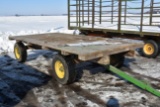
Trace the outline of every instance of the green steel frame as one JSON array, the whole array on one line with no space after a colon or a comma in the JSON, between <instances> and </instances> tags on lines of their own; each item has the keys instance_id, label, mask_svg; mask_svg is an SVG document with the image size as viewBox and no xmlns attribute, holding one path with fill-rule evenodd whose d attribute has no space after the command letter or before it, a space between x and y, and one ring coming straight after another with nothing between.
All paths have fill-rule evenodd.
<instances>
[{"instance_id":1,"label":"green steel frame","mask_svg":"<svg viewBox=\"0 0 160 107\"><path fill-rule=\"evenodd\" d=\"M157 0L68 0L68 28L71 29L75 29L91 31L102 31L106 33L109 32L117 33L136 34L143 36L149 35L150 36L160 36L160 32L144 32L143 29L144 26L160 26L160 21L154 21L155 18L160 18L160 14L155 14L159 12L160 12L160 2ZM117 29L102 28L100 29L95 27L96 22L97 24L107 23L116 23L117 27ZM139 28L139 31L136 31L122 30L122 25L128 25L135 26ZM136 23L130 23L126 20L131 20L135 21L138 18L139 22L135 24ZM90 28L85 28L83 27L85 24L92 25ZM148 22L149 23L144 23L145 18L146 20L147 18Z\"/></svg>"}]
</instances>

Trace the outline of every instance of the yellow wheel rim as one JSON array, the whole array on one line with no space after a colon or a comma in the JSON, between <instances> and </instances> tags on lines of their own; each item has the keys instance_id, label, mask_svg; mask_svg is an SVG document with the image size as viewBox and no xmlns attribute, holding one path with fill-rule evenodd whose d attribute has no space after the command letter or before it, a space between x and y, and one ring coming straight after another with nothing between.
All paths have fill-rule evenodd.
<instances>
[{"instance_id":1,"label":"yellow wheel rim","mask_svg":"<svg viewBox=\"0 0 160 107\"><path fill-rule=\"evenodd\" d=\"M17 59L21 59L19 58L21 57L19 48L16 46L15 49L15 55Z\"/></svg>"},{"instance_id":2,"label":"yellow wheel rim","mask_svg":"<svg viewBox=\"0 0 160 107\"><path fill-rule=\"evenodd\" d=\"M155 50L153 45L154 44L148 43L146 44L145 44L143 49L145 53L145 54L150 55L152 55L153 54Z\"/></svg>"},{"instance_id":3,"label":"yellow wheel rim","mask_svg":"<svg viewBox=\"0 0 160 107\"><path fill-rule=\"evenodd\" d=\"M55 71L58 77L58 78L63 79L65 75L65 72L63 63L60 61L56 61L55 64Z\"/></svg>"}]
</instances>

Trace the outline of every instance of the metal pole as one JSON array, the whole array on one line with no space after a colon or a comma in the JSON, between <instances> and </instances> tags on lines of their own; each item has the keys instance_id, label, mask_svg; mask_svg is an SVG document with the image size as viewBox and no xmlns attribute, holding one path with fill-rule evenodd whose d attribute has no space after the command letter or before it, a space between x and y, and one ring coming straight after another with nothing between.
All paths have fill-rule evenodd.
<instances>
[{"instance_id":1,"label":"metal pole","mask_svg":"<svg viewBox=\"0 0 160 107\"><path fill-rule=\"evenodd\" d=\"M154 0L151 0L150 9L150 25L152 25L153 13L153 6Z\"/></svg>"},{"instance_id":2,"label":"metal pole","mask_svg":"<svg viewBox=\"0 0 160 107\"><path fill-rule=\"evenodd\" d=\"M82 18L83 25L84 27L84 0L82 0L82 17L83 19Z\"/></svg>"},{"instance_id":3,"label":"metal pole","mask_svg":"<svg viewBox=\"0 0 160 107\"><path fill-rule=\"evenodd\" d=\"M79 29L81 26L81 0L79 0Z\"/></svg>"},{"instance_id":4,"label":"metal pole","mask_svg":"<svg viewBox=\"0 0 160 107\"><path fill-rule=\"evenodd\" d=\"M78 21L79 23L78 18L78 0L76 0L76 24L78 28Z\"/></svg>"},{"instance_id":5,"label":"metal pole","mask_svg":"<svg viewBox=\"0 0 160 107\"><path fill-rule=\"evenodd\" d=\"M124 18L124 24L126 24L127 18L127 1L125 1L125 5Z\"/></svg>"},{"instance_id":6,"label":"metal pole","mask_svg":"<svg viewBox=\"0 0 160 107\"><path fill-rule=\"evenodd\" d=\"M141 13L141 18L140 29L140 33L142 34L143 30L143 23L144 11L144 0L142 0ZM142 35L141 35L141 36L142 36Z\"/></svg>"},{"instance_id":7,"label":"metal pole","mask_svg":"<svg viewBox=\"0 0 160 107\"><path fill-rule=\"evenodd\" d=\"M71 24L70 19L70 14L71 16L70 11L70 0L68 0L68 29L70 29L70 22Z\"/></svg>"},{"instance_id":8,"label":"metal pole","mask_svg":"<svg viewBox=\"0 0 160 107\"><path fill-rule=\"evenodd\" d=\"M114 0L112 0L112 4L111 17L111 23L113 24L114 11Z\"/></svg>"},{"instance_id":9,"label":"metal pole","mask_svg":"<svg viewBox=\"0 0 160 107\"><path fill-rule=\"evenodd\" d=\"M120 33L121 29L121 17L122 13L121 15L122 11L122 2L123 1L119 0L119 9L118 22L118 30Z\"/></svg>"},{"instance_id":10,"label":"metal pole","mask_svg":"<svg viewBox=\"0 0 160 107\"><path fill-rule=\"evenodd\" d=\"M90 23L90 0L88 0L88 26Z\"/></svg>"},{"instance_id":11,"label":"metal pole","mask_svg":"<svg viewBox=\"0 0 160 107\"><path fill-rule=\"evenodd\" d=\"M92 30L94 30L95 18L95 0L92 0Z\"/></svg>"},{"instance_id":12,"label":"metal pole","mask_svg":"<svg viewBox=\"0 0 160 107\"><path fill-rule=\"evenodd\" d=\"M99 15L100 21L100 25L102 22L102 0L100 0L100 11Z\"/></svg>"}]
</instances>

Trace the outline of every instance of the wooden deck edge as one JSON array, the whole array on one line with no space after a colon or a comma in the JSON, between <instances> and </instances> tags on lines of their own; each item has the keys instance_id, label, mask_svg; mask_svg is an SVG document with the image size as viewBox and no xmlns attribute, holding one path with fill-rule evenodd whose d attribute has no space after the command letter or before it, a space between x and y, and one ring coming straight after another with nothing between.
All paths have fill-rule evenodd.
<instances>
[{"instance_id":1,"label":"wooden deck edge","mask_svg":"<svg viewBox=\"0 0 160 107\"><path fill-rule=\"evenodd\" d=\"M95 53L83 55L80 55L78 56L79 60L86 61L95 59L100 58L107 56L108 56L121 53L131 51L129 50L134 50L138 48L142 48L144 44L142 43L140 44L133 44L129 47L125 49L122 48L124 47L120 47L123 49L121 49L118 51L112 53L108 53L105 51L104 51L100 53Z\"/></svg>"}]
</instances>

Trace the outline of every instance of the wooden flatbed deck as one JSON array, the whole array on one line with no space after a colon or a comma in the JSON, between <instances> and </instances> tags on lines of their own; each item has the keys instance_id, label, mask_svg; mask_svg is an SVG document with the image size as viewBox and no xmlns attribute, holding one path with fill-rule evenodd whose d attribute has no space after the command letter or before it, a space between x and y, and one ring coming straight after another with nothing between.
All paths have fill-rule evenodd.
<instances>
[{"instance_id":1,"label":"wooden flatbed deck","mask_svg":"<svg viewBox=\"0 0 160 107\"><path fill-rule=\"evenodd\" d=\"M78 36L66 34L54 33L50 33L46 34L38 34L34 35L18 36L11 37L8 39L13 40L15 40L21 42L28 43L26 44L31 45L40 46L44 48L51 49L59 51L63 54L71 54L78 55L78 58L83 61L92 60L92 59L101 58L107 56L116 54L124 52L138 48L143 47L143 44L144 43L135 41L135 42L126 41L119 39L112 39L99 37L87 36Z\"/></svg>"}]
</instances>

